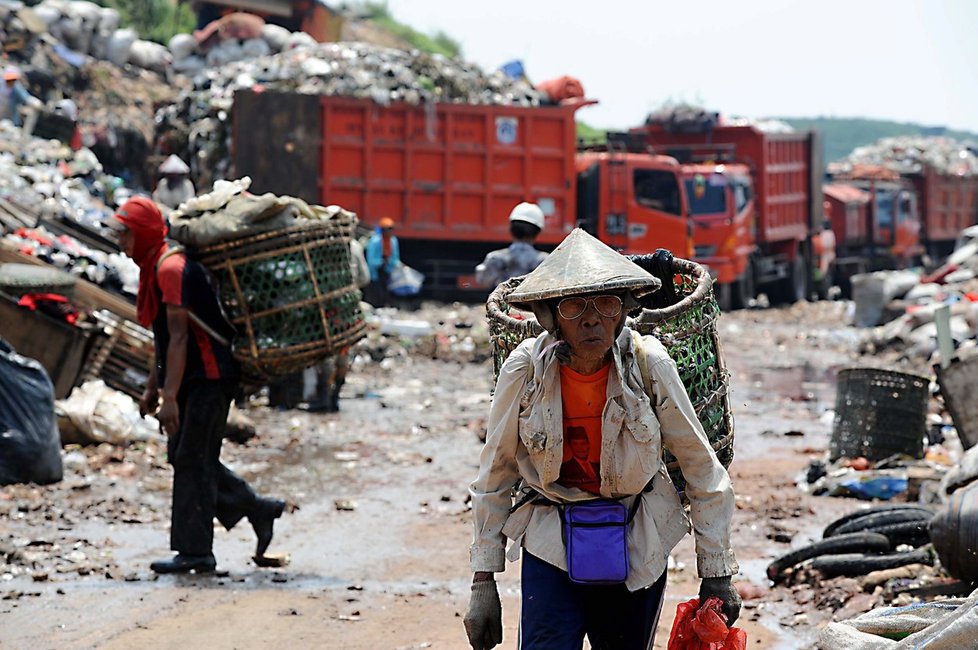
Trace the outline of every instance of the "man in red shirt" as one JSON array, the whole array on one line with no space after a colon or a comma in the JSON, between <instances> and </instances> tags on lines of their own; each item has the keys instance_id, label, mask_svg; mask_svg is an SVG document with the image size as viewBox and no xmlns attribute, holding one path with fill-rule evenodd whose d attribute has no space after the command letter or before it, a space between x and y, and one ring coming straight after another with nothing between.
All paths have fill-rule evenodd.
<instances>
[{"instance_id":1,"label":"man in red shirt","mask_svg":"<svg viewBox=\"0 0 978 650\"><path fill-rule=\"evenodd\" d=\"M153 328L156 351L156 372L151 373L140 406L141 414L156 412L168 440L167 456L174 470L171 547L178 554L169 560L153 562L150 569L158 573L213 572L217 564L212 551L214 517L229 530L241 519L247 516L257 535L256 558L263 557L273 535L273 522L284 512L285 501L260 497L241 479L220 462L220 453L229 407L238 387L238 369L229 344L235 331L223 314L212 277L202 265L188 258L179 248L170 248L166 240L167 227L157 206L148 198L138 197L128 201L114 214L121 249L140 266L140 281L137 299L137 317L144 326Z\"/></svg>"}]
</instances>

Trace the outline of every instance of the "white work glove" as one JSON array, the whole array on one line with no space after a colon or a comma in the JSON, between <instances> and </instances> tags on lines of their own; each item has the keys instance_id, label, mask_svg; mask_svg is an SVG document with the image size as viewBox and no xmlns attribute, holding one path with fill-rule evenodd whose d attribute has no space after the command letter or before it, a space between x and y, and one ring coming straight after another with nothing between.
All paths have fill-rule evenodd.
<instances>
[{"instance_id":1,"label":"white work glove","mask_svg":"<svg viewBox=\"0 0 978 650\"><path fill-rule=\"evenodd\" d=\"M495 580L485 580L472 583L468 610L463 620L469 642L473 650L489 650L502 642L501 604Z\"/></svg>"}]
</instances>

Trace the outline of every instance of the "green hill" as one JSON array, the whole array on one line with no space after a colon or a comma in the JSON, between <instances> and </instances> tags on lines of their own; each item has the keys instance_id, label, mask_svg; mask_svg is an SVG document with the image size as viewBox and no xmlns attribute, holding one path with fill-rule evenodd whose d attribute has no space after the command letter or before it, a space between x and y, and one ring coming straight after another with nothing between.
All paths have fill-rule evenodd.
<instances>
[{"instance_id":1,"label":"green hill","mask_svg":"<svg viewBox=\"0 0 978 650\"><path fill-rule=\"evenodd\" d=\"M904 135L940 135L960 140L970 140L978 142L978 134L972 132L951 130L940 127L930 127L914 123L904 123L863 118L827 118L823 117L807 118L780 117L779 119L800 130L814 129L822 135L826 162L836 161L844 158L856 147L872 143L881 138Z\"/></svg>"}]
</instances>

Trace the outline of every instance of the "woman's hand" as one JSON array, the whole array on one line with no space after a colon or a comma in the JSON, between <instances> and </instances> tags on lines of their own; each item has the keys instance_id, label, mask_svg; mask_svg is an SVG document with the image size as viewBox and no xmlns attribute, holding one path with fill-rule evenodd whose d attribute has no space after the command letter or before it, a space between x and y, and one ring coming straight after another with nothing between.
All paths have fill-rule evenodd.
<instances>
[{"instance_id":1,"label":"woman's hand","mask_svg":"<svg viewBox=\"0 0 978 650\"><path fill-rule=\"evenodd\" d=\"M477 572L473 580L468 610L463 620L469 643L473 650L488 650L502 643L501 603L492 573Z\"/></svg>"},{"instance_id":2,"label":"woman's hand","mask_svg":"<svg viewBox=\"0 0 978 650\"><path fill-rule=\"evenodd\" d=\"M731 626L738 619L741 607L741 599L729 576L709 578L702 579L699 594L700 603L702 604L711 596L715 596L723 602L722 612L726 617L726 625Z\"/></svg>"}]
</instances>

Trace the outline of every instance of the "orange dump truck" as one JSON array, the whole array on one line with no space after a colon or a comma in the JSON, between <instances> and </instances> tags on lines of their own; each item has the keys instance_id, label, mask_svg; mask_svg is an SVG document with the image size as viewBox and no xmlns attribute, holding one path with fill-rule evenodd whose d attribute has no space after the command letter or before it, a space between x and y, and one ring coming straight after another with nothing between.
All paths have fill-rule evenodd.
<instances>
[{"instance_id":1,"label":"orange dump truck","mask_svg":"<svg viewBox=\"0 0 978 650\"><path fill-rule=\"evenodd\" d=\"M365 224L374 225L383 217L394 218L403 261L427 274L425 286L431 296L484 295L484 288L472 295L474 267L491 250L509 245L508 213L520 201L536 202L545 213L545 226L537 243L544 249L554 247L578 224L625 253L649 253L662 246L686 257L692 252L687 205L682 192L681 168L677 160L664 156L610 152L577 152L575 112L592 101L578 100L555 106L531 107L454 104L419 106L404 104L381 105L366 99L250 90L235 93L232 161L235 174L253 178L252 191L293 195L318 204L338 204L356 212Z\"/></svg>"},{"instance_id":2,"label":"orange dump truck","mask_svg":"<svg viewBox=\"0 0 978 650\"><path fill-rule=\"evenodd\" d=\"M626 133L609 135L634 152L639 145L656 154L669 156L683 162L684 192L690 205L696 260L709 266L714 275L722 308L743 307L760 292L765 292L772 303L788 303L807 298L813 289L813 267L812 238L822 221L821 150L814 132L769 132L752 125L734 126L715 124L700 128L675 128L649 122Z\"/></svg>"}]
</instances>

